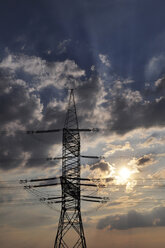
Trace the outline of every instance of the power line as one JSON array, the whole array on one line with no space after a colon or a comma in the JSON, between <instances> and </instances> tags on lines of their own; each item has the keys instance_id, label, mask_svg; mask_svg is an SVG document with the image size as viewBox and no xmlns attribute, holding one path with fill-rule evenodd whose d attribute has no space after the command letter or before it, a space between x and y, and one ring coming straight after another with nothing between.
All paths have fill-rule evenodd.
<instances>
[{"instance_id":1,"label":"power line","mask_svg":"<svg viewBox=\"0 0 165 248\"><path fill-rule=\"evenodd\" d=\"M40 197L40 193L34 191L37 188L43 188L48 187L57 186L61 183L62 191L61 197L55 198L54 201L51 197L45 198L40 198L40 202L44 202L47 204L61 203L61 213L54 247L57 248L61 247L66 248L70 247L67 243L68 241L66 238L66 233L74 232L76 235L76 240L72 247L78 248L79 247L86 248L86 242L83 227L81 216L81 211L80 206L81 196L80 194L81 190L81 186L94 187L98 187L98 184L80 182L85 180L89 181L89 179L81 179L80 174L80 132L95 132L99 130L93 129L79 129L77 116L74 98L74 93L72 89L70 93L69 105L63 129L43 130L27 131L27 134L51 133L58 132L62 131L63 136L62 163L62 175L60 178L60 182L58 182L58 178L53 177L48 179L38 178L39 179L22 180L19 182L25 184L24 188L28 191L30 191ZM89 196L89 198L84 196L83 200L99 202L104 199L93 198ZM82 158L91 158L98 159L98 156L87 156L83 155ZM50 158L47 160L54 160L54 158ZM99 187L104 186L100 184Z\"/></svg>"},{"instance_id":2,"label":"power line","mask_svg":"<svg viewBox=\"0 0 165 248\"><path fill-rule=\"evenodd\" d=\"M32 135L62 132L62 156L57 158L49 157L46 161L52 161L56 159L62 159L62 176L57 177L29 179L19 180L24 185L24 189L36 196L39 200L42 203L52 207L55 204L61 204L60 216L54 248L67 248L71 247L78 248L86 248L86 242L81 215L81 201L96 203L107 203L111 200L109 198L91 194L82 194L83 187L92 188L105 188L103 189L118 187L122 189L128 185L115 185L114 178L99 179L81 178L81 171L80 158L89 158L98 159L101 157L95 156L90 156L80 155L80 132L86 132L93 133L101 131L108 131L105 129L91 128L80 129L78 125L78 120L77 116L73 90L71 90L70 95L69 104L63 129L41 130L32 130L24 131L24 134ZM59 196L46 196L45 192L38 191L46 188L57 187L61 184L62 191ZM68 244L67 235L72 233L76 234L76 239L72 245ZM138 186L145 186L142 183Z\"/></svg>"}]
</instances>

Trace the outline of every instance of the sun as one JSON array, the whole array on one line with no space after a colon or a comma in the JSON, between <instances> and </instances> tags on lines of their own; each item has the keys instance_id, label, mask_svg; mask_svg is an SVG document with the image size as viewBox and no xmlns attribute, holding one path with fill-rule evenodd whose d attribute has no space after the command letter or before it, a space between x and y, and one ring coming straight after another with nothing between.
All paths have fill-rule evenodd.
<instances>
[{"instance_id":1,"label":"sun","mask_svg":"<svg viewBox=\"0 0 165 248\"><path fill-rule=\"evenodd\" d=\"M126 187L126 191L128 192L132 191L135 185L136 185L136 181L134 177L134 174L138 172L137 171L133 169L129 169L128 167L121 167L120 169L115 172L117 172L115 178L116 180L115 181L116 185L125 185Z\"/></svg>"},{"instance_id":2,"label":"sun","mask_svg":"<svg viewBox=\"0 0 165 248\"><path fill-rule=\"evenodd\" d=\"M132 173L131 172L128 168L124 167L120 169L118 173L119 179L121 181L127 181L130 177Z\"/></svg>"}]
</instances>

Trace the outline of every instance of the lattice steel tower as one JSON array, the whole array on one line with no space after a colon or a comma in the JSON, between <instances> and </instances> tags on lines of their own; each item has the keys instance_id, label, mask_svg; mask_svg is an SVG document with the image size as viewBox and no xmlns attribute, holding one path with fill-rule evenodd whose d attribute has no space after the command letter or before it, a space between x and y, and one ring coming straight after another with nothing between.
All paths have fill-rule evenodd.
<instances>
[{"instance_id":1,"label":"lattice steel tower","mask_svg":"<svg viewBox=\"0 0 165 248\"><path fill-rule=\"evenodd\" d=\"M86 248L86 244L81 215L80 190L80 136L79 131L78 122L74 97L74 91L71 89L68 109L63 130L63 137L62 160L62 175L61 179L62 195L62 199L61 212L58 227L57 233L55 241L54 248L70 248L68 240L72 239L72 248Z\"/></svg>"},{"instance_id":2,"label":"lattice steel tower","mask_svg":"<svg viewBox=\"0 0 165 248\"><path fill-rule=\"evenodd\" d=\"M52 204L61 203L61 212L55 241L54 248L86 248L86 244L83 227L81 215L81 205L80 199L89 202L94 202L103 203L110 199L107 197L103 197L91 195L80 195L80 186L101 187L105 187L105 184L99 183L103 181L95 178L80 178L80 157L96 159L100 159L102 157L94 156L80 156L80 136L79 132L97 132L100 130L97 128L91 128L79 129L74 97L74 91L71 89L68 110L66 116L64 127L63 129L41 130L36 130L26 131L27 134L38 134L59 132L63 131L63 138L62 157L52 158L47 158L48 161L58 159L62 159L62 175L60 178L60 182L62 190L62 196L45 197L42 192L36 191L36 189L55 186L59 185L59 177L42 178L30 179L26 179L20 180L20 184L25 184L24 189L25 189L38 197L40 201L50 207ZM83 181L87 181L90 183L81 183L82 179ZM41 182L38 185L37 182Z\"/></svg>"}]
</instances>

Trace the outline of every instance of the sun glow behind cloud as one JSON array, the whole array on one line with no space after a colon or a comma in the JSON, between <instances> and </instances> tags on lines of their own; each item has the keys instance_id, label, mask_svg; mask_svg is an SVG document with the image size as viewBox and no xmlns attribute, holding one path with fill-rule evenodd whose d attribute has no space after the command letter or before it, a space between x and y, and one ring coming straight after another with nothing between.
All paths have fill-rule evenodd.
<instances>
[{"instance_id":1,"label":"sun glow behind cloud","mask_svg":"<svg viewBox=\"0 0 165 248\"><path fill-rule=\"evenodd\" d=\"M131 191L134 187L136 184L136 180L134 178L134 174L138 173L137 172L137 171L133 169L129 169L128 167L121 167L117 172L116 170L115 179L115 184L118 185L125 185L126 187L126 191Z\"/></svg>"},{"instance_id":2,"label":"sun glow behind cloud","mask_svg":"<svg viewBox=\"0 0 165 248\"><path fill-rule=\"evenodd\" d=\"M119 180L127 181L130 177L132 173L131 170L130 170L126 167L124 167L120 169L118 174L119 176Z\"/></svg>"}]
</instances>

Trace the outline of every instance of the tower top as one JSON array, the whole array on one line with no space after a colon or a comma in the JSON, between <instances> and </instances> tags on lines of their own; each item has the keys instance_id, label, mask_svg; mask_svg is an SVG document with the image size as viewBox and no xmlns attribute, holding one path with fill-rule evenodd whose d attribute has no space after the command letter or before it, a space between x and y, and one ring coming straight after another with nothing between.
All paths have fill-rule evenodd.
<instances>
[{"instance_id":1,"label":"tower top","mask_svg":"<svg viewBox=\"0 0 165 248\"><path fill-rule=\"evenodd\" d=\"M74 89L71 89L70 92L69 101L68 108L65 120L64 127L65 128L70 129L70 128L74 129L78 129L79 128L78 125L78 119L77 117L76 108L74 94Z\"/></svg>"}]
</instances>

